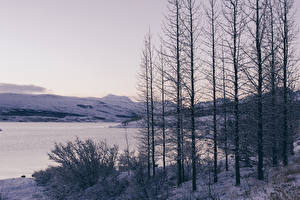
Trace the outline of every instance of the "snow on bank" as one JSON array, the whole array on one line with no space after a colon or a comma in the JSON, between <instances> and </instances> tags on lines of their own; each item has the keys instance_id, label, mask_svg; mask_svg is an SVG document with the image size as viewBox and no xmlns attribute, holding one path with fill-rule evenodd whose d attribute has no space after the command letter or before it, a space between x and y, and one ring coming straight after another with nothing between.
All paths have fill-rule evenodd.
<instances>
[{"instance_id":1,"label":"snow on bank","mask_svg":"<svg viewBox=\"0 0 300 200\"><path fill-rule=\"evenodd\" d=\"M235 176L232 164L229 171L223 171L218 174L218 182L214 185L212 180L209 185L209 175L200 172L197 179L197 191L193 193L191 190L192 185L191 181L185 182L182 186L171 191L168 200L195 200L199 199L208 200L214 199L223 200L294 200L300 200L300 137L299 140L295 142L294 147L295 155L290 157L289 158L289 165L285 167L280 166L276 168L269 168L265 169L265 180L263 181L257 180L256 167L250 168L241 168L241 186L235 186ZM210 177L212 179L212 173Z\"/></svg>"},{"instance_id":2,"label":"snow on bank","mask_svg":"<svg viewBox=\"0 0 300 200\"><path fill-rule=\"evenodd\" d=\"M38 186L34 180L35 179L29 178L12 178L14 179L10 179L0 180L0 199L3 200L50 200L43 193L43 188Z\"/></svg>"}]
</instances>

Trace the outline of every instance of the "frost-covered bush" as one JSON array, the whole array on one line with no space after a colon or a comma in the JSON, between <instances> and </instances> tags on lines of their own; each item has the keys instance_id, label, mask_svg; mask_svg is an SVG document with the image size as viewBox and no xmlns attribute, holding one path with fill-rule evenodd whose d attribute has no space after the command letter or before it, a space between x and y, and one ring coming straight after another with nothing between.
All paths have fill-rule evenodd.
<instances>
[{"instance_id":1,"label":"frost-covered bush","mask_svg":"<svg viewBox=\"0 0 300 200\"><path fill-rule=\"evenodd\" d=\"M59 143L60 144L55 143L55 148L48 154L50 159L56 162L59 166L57 171L60 175L66 182L78 184L80 188L86 188L96 184L100 176L106 176L110 174L114 171L118 152L118 147L116 146L111 147L105 142L101 142L97 143L90 139L84 140L77 139L73 142L70 141L65 144Z\"/></svg>"},{"instance_id":2,"label":"frost-covered bush","mask_svg":"<svg viewBox=\"0 0 300 200\"><path fill-rule=\"evenodd\" d=\"M124 171L135 170L139 164L138 161L138 159L135 154L135 151L131 151L131 152L125 150L122 154L119 155L118 162L118 167L119 171Z\"/></svg>"},{"instance_id":3,"label":"frost-covered bush","mask_svg":"<svg viewBox=\"0 0 300 200\"><path fill-rule=\"evenodd\" d=\"M98 183L99 179L104 179L114 173L118 152L118 146L110 146L105 142L101 142L97 143L90 139L83 140L77 139L74 141L70 141L64 144L62 143L56 143L54 149L48 154L50 159L57 163L57 166L48 168L47 170L37 172L33 174L38 184L40 184L48 187L50 196L56 199L61 199L75 192L81 191Z\"/></svg>"},{"instance_id":4,"label":"frost-covered bush","mask_svg":"<svg viewBox=\"0 0 300 200\"><path fill-rule=\"evenodd\" d=\"M129 185L128 179L126 178L120 178L118 174L115 173L110 176L104 179L105 178L100 178L97 184L94 185L79 193L74 193L70 195L65 199L68 200L83 200L81 199L88 200L124 200L129 199L131 198L126 198L127 196L126 191Z\"/></svg>"},{"instance_id":5,"label":"frost-covered bush","mask_svg":"<svg viewBox=\"0 0 300 200\"><path fill-rule=\"evenodd\" d=\"M41 170L36 172L32 175L35 179L38 184L41 185L47 185L51 180L55 175L56 177L56 167L50 167L45 170Z\"/></svg>"},{"instance_id":6,"label":"frost-covered bush","mask_svg":"<svg viewBox=\"0 0 300 200\"><path fill-rule=\"evenodd\" d=\"M142 166L143 165L139 165L136 169L133 174L130 178L130 186L127 191L130 195L128 199L149 199L164 200L168 198L171 188L173 188L174 187L176 183L172 182L168 177L172 177L171 174L164 173L162 169L157 169L155 177L148 178L146 172Z\"/></svg>"}]
</instances>

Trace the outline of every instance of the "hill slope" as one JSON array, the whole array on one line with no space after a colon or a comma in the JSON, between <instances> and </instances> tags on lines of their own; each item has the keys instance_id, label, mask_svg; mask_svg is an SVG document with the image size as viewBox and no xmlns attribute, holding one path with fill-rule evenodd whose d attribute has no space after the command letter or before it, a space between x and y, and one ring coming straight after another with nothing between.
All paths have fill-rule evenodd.
<instances>
[{"instance_id":1,"label":"hill slope","mask_svg":"<svg viewBox=\"0 0 300 200\"><path fill-rule=\"evenodd\" d=\"M52 95L39 95L17 94L2 93L0 96L0 121L100 121L119 122L136 117L136 103L130 100L128 97L109 95L103 98L85 98L71 97Z\"/></svg>"}]
</instances>

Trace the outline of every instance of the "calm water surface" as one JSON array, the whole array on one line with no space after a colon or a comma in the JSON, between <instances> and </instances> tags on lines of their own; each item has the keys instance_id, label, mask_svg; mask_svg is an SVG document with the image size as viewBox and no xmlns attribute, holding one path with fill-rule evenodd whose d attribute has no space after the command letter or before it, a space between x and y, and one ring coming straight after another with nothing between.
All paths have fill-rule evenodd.
<instances>
[{"instance_id":1,"label":"calm water surface","mask_svg":"<svg viewBox=\"0 0 300 200\"><path fill-rule=\"evenodd\" d=\"M126 147L125 136L126 129L122 128L109 128L117 124L113 123L51 123L47 122L43 123L38 123L6 122L4 123L0 123L0 127L2 130L0 133L0 179L19 177L22 175L26 175L26 177L30 177L33 172L37 170L44 169L48 166L53 164L48 158L47 154L54 146L54 142L64 142L70 140L74 140L77 136L81 139L87 138L91 138L96 141L105 140L110 144L118 144L120 151ZM128 128L127 133L130 146L133 149L136 145L136 141L135 137L137 133L137 129L132 128Z\"/></svg>"}]
</instances>

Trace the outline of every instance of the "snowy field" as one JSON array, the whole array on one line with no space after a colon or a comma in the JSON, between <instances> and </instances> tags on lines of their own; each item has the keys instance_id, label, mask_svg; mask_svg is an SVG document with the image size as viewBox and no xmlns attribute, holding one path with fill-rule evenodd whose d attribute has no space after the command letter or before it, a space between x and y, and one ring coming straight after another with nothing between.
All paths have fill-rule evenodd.
<instances>
[{"instance_id":1,"label":"snowy field","mask_svg":"<svg viewBox=\"0 0 300 200\"><path fill-rule=\"evenodd\" d=\"M0 180L0 199L3 200L49 200L43 192L43 188L37 186L35 181L33 180L35 179L27 178L14 178L16 179L12 179Z\"/></svg>"}]
</instances>

